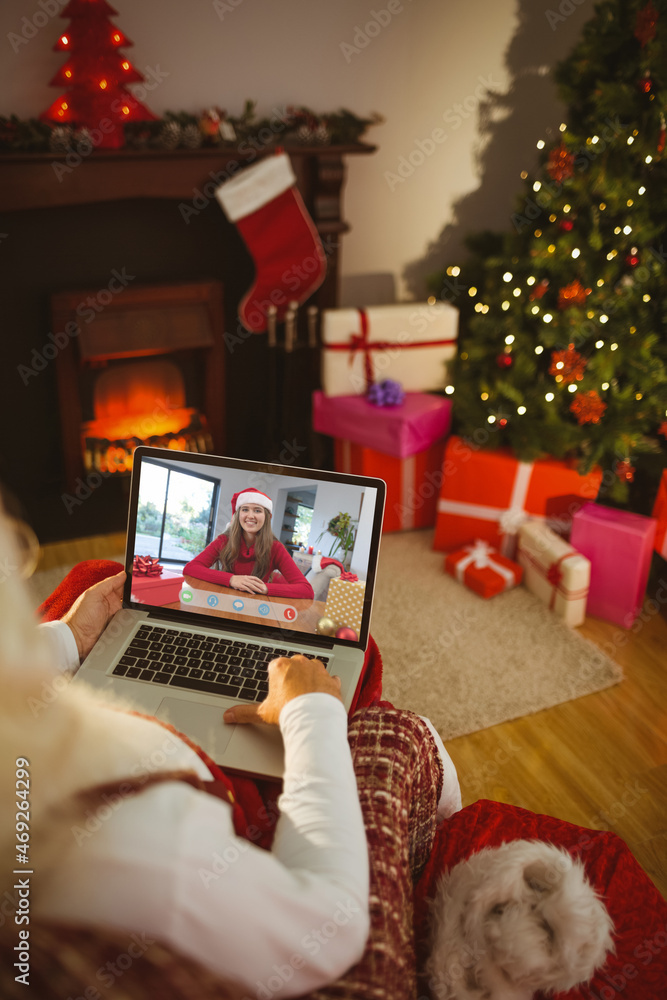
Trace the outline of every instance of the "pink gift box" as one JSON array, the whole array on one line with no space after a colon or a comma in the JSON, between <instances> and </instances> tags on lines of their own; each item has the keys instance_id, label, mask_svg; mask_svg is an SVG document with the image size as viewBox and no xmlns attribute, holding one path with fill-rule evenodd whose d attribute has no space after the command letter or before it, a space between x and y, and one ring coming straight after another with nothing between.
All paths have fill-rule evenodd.
<instances>
[{"instance_id":1,"label":"pink gift box","mask_svg":"<svg viewBox=\"0 0 667 1000\"><path fill-rule=\"evenodd\" d=\"M340 439L349 441L398 458L405 458L423 451L450 433L452 400L435 395L420 393L407 393L402 404L395 407L377 407L370 403L362 396L328 396L317 390L313 395L313 427L315 431Z\"/></svg>"},{"instance_id":2,"label":"pink gift box","mask_svg":"<svg viewBox=\"0 0 667 1000\"><path fill-rule=\"evenodd\" d=\"M596 504L588 503L574 514L572 521L571 545L591 561L591 575L586 614L604 619L627 628L631 626L641 610L650 568L656 525L653 518Z\"/></svg>"},{"instance_id":3,"label":"pink gift box","mask_svg":"<svg viewBox=\"0 0 667 1000\"><path fill-rule=\"evenodd\" d=\"M132 581L132 596L138 602L158 606L179 602L179 596L184 577L171 571L164 570L160 576L143 576L134 574Z\"/></svg>"}]
</instances>

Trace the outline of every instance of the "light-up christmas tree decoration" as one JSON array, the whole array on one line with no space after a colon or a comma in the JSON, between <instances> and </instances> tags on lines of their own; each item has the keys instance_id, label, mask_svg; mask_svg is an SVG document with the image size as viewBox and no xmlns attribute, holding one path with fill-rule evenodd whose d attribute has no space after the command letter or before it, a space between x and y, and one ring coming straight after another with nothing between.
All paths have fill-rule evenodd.
<instances>
[{"instance_id":1,"label":"light-up christmas tree decoration","mask_svg":"<svg viewBox=\"0 0 667 1000\"><path fill-rule=\"evenodd\" d=\"M667 458L661 430L667 414L667 161L664 150L667 103L667 0L602 0L571 56L556 68L556 79L569 111L556 134L537 142L541 162L532 175L522 172L525 185L506 234L477 234L467 241L474 256L465 264L450 266L439 280L439 294L462 307L462 329L455 376L454 412L460 434L491 446L510 445L521 460L547 455L577 459L582 472L599 463L604 471L606 496L624 502L633 474L643 461L648 478Z\"/></svg>"},{"instance_id":2,"label":"light-up christmas tree decoration","mask_svg":"<svg viewBox=\"0 0 667 1000\"><path fill-rule=\"evenodd\" d=\"M156 120L156 116L133 96L127 88L128 84L140 82L144 79L120 50L134 44L109 20L118 14L105 0L71 0L59 16L72 19L67 29L62 32L54 47L55 51L67 53L66 61L51 81L49 85L68 88L40 117L44 121L88 128L95 139L95 146L105 148L118 148L124 144L123 124L128 122Z\"/></svg>"}]
</instances>

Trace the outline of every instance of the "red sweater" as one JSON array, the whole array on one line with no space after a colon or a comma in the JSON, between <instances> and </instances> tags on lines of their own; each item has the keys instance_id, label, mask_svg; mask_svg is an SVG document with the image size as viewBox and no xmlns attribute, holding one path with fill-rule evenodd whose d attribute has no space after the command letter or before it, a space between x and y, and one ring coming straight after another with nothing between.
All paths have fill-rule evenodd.
<instances>
[{"instance_id":1,"label":"red sweater","mask_svg":"<svg viewBox=\"0 0 667 1000\"><path fill-rule=\"evenodd\" d=\"M230 587L232 575L256 575L254 571L254 546L249 550L244 540L241 544L241 551L232 573L210 568L218 559L227 541L227 535L221 534L198 555L184 566L183 573L201 580ZM268 596L311 599L314 597L313 589L298 568L282 543L276 539L272 545L269 568L262 580L268 586ZM284 582L269 583L269 578L274 571L278 571L284 577Z\"/></svg>"}]
</instances>

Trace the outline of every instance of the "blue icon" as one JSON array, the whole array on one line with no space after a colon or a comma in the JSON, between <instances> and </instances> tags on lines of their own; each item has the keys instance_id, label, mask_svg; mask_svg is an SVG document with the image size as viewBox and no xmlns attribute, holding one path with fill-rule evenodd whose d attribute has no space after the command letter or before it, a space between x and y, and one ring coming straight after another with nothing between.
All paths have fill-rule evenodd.
<instances>
[{"instance_id":1,"label":"blue icon","mask_svg":"<svg viewBox=\"0 0 667 1000\"><path fill-rule=\"evenodd\" d=\"M238 611L242 610L244 607L244 603L241 599L236 599L233 603L233 608Z\"/></svg>"},{"instance_id":2,"label":"blue icon","mask_svg":"<svg viewBox=\"0 0 667 1000\"><path fill-rule=\"evenodd\" d=\"M219 602L218 597L214 594L210 594L207 598L207 604L212 608L217 606Z\"/></svg>"},{"instance_id":3,"label":"blue icon","mask_svg":"<svg viewBox=\"0 0 667 1000\"><path fill-rule=\"evenodd\" d=\"M259 614L264 616L269 614L270 610L269 604L261 603L258 608Z\"/></svg>"}]
</instances>

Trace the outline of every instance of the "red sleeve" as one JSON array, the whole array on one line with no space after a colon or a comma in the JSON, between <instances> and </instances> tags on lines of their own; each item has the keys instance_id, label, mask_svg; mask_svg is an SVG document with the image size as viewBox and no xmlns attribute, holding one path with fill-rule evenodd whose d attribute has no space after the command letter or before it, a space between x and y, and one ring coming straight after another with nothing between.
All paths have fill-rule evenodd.
<instances>
[{"instance_id":1,"label":"red sleeve","mask_svg":"<svg viewBox=\"0 0 667 1000\"><path fill-rule=\"evenodd\" d=\"M273 544L271 555L271 571L278 570L287 582L275 583L267 583L268 596L310 599L314 599L314 590L298 568L282 543L276 540Z\"/></svg>"},{"instance_id":2,"label":"red sleeve","mask_svg":"<svg viewBox=\"0 0 667 1000\"><path fill-rule=\"evenodd\" d=\"M229 586L233 574L211 568L213 564L218 558L227 540L227 536L223 534L210 543L205 549L184 566L183 574L204 581Z\"/></svg>"}]
</instances>

